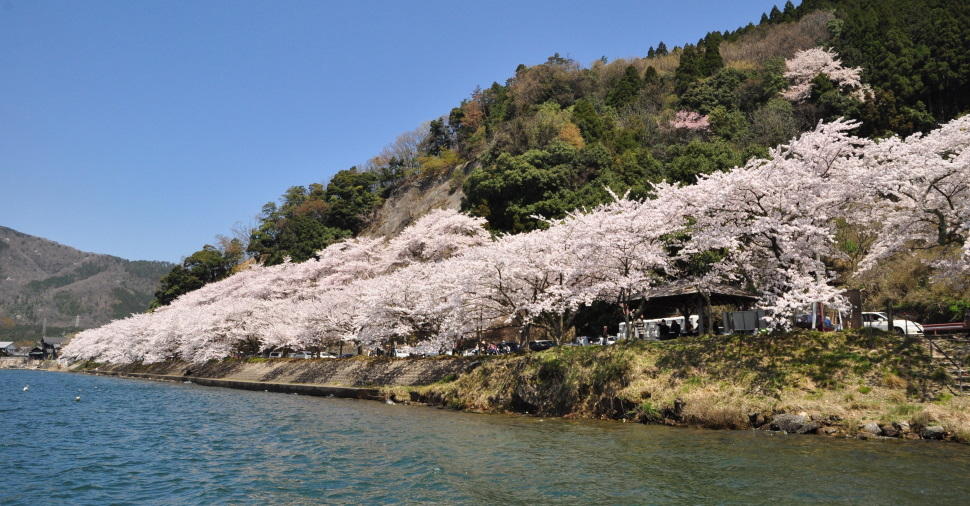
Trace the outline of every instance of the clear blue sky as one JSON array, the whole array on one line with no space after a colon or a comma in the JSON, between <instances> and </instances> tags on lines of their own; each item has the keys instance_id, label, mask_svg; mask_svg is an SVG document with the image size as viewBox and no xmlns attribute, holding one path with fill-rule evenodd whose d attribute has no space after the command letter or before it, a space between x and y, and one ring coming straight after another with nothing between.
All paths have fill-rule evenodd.
<instances>
[{"instance_id":1,"label":"clear blue sky","mask_svg":"<svg viewBox=\"0 0 970 506\"><path fill-rule=\"evenodd\" d=\"M708 31L733 29L755 21L774 4L770 0L752 1L419 1L86 1L0 0L0 224L84 250L130 258L177 261L238 223L252 224L263 203L277 198L289 186L325 181L336 171L366 161L400 133L447 112L477 87L507 80L518 63L539 64L556 51L587 65L595 59L641 56L661 39L670 47L699 39Z\"/></svg>"}]
</instances>

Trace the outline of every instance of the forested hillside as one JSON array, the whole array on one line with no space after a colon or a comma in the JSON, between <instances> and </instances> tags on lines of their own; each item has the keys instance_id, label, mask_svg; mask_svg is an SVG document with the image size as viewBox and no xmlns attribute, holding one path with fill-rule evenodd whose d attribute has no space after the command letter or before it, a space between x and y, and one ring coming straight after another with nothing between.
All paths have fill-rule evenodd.
<instances>
[{"instance_id":1,"label":"forested hillside","mask_svg":"<svg viewBox=\"0 0 970 506\"><path fill-rule=\"evenodd\" d=\"M147 309L160 278L173 267L171 263L151 261L130 261L113 256L88 253L44 239L28 235L0 226L0 340L35 339L40 336L45 319L48 326L48 335L57 335L103 324Z\"/></svg>"},{"instance_id":2,"label":"forested hillside","mask_svg":"<svg viewBox=\"0 0 970 506\"><path fill-rule=\"evenodd\" d=\"M842 117L861 121L854 134L875 138L924 132L969 110L970 99L970 3L958 0L806 0L796 7L791 2L770 9L759 21L729 32L711 32L695 43L672 47L645 34L642 57L596 61L586 65L555 54L539 65L519 65L508 79L474 91L448 113L400 137L366 165L337 172L328 183L291 187L277 203L266 204L248 241L202 249L164 279L156 303L167 303L182 293L229 275L248 258L267 264L308 260L327 245L368 230L386 233L401 229L425 209L409 210L401 197L430 190L452 196L433 201L459 203L462 210L485 219L492 233L520 233L545 226L535 216L557 218L574 209L609 201L609 190L637 198L650 197L653 182L691 183L700 175L736 167L822 122ZM947 318L969 304L964 294L938 290L931 270L913 264L889 271L902 279L887 282L887 276L846 281L866 288L873 304L895 303L937 318ZM848 254L864 248L868 239L860 231L845 229L842 243ZM815 73L798 83L797 65L812 65L812 58L836 71ZM818 47L832 50L798 53Z\"/></svg>"}]
</instances>

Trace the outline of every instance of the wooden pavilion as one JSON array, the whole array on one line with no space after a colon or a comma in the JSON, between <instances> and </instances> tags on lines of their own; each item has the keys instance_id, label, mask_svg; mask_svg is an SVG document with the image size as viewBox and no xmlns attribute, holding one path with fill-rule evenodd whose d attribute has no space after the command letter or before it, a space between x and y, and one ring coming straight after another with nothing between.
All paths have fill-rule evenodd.
<instances>
[{"instance_id":1,"label":"wooden pavilion","mask_svg":"<svg viewBox=\"0 0 970 506\"><path fill-rule=\"evenodd\" d=\"M692 312L699 315L697 333L702 334L713 328L712 306L731 305L736 306L740 309L747 309L759 299L757 295L733 286L720 284L700 284L685 280L678 280L663 286L652 288L643 292L637 297L641 302L641 313L647 318L668 316L674 312L680 312L687 319Z\"/></svg>"}]
</instances>

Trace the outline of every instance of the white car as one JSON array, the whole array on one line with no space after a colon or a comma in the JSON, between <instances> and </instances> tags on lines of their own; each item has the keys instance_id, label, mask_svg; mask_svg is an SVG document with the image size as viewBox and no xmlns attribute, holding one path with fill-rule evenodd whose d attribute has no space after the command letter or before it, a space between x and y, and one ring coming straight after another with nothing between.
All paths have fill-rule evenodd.
<instances>
[{"instance_id":1,"label":"white car","mask_svg":"<svg viewBox=\"0 0 970 506\"><path fill-rule=\"evenodd\" d=\"M394 349L394 357L399 358L407 358L411 356L411 354L407 351L398 349Z\"/></svg>"},{"instance_id":2,"label":"white car","mask_svg":"<svg viewBox=\"0 0 970 506\"><path fill-rule=\"evenodd\" d=\"M886 331L891 331L898 334L913 335L918 336L924 334L924 330L921 324L907 320L897 319L893 318L892 329L889 330L887 313L879 312L862 312L862 318L864 327L871 327Z\"/></svg>"},{"instance_id":3,"label":"white car","mask_svg":"<svg viewBox=\"0 0 970 506\"><path fill-rule=\"evenodd\" d=\"M313 353L306 351L300 351L298 352L293 352L288 354L288 358L294 358L309 359L314 358Z\"/></svg>"}]
</instances>

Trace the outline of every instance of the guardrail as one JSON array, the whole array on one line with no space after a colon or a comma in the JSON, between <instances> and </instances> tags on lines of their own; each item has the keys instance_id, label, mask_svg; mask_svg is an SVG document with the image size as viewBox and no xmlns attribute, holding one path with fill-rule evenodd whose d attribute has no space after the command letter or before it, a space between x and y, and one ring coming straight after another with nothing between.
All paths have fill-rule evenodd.
<instances>
[{"instance_id":1,"label":"guardrail","mask_svg":"<svg viewBox=\"0 0 970 506\"><path fill-rule=\"evenodd\" d=\"M965 332L970 332L970 328L963 322L951 322L953 323L930 324L923 324L924 334L931 334L935 335L942 334L960 333Z\"/></svg>"}]
</instances>

